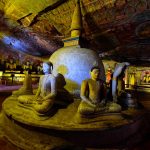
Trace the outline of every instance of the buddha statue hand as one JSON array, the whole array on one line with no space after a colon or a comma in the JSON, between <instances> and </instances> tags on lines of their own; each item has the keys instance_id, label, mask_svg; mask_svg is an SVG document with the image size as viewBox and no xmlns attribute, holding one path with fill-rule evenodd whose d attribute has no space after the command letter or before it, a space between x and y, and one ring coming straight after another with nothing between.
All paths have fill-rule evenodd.
<instances>
[{"instance_id":1,"label":"buddha statue hand","mask_svg":"<svg viewBox=\"0 0 150 150\"><path fill-rule=\"evenodd\" d=\"M41 98L39 95L35 95L34 98L36 101Z\"/></svg>"},{"instance_id":2,"label":"buddha statue hand","mask_svg":"<svg viewBox=\"0 0 150 150\"><path fill-rule=\"evenodd\" d=\"M95 106L100 107L105 107L105 103L99 102L101 103L99 103Z\"/></svg>"},{"instance_id":3,"label":"buddha statue hand","mask_svg":"<svg viewBox=\"0 0 150 150\"><path fill-rule=\"evenodd\" d=\"M104 105L106 104L106 100L104 99L101 100L103 101L99 102Z\"/></svg>"},{"instance_id":4,"label":"buddha statue hand","mask_svg":"<svg viewBox=\"0 0 150 150\"><path fill-rule=\"evenodd\" d=\"M42 104L44 100L43 99L42 97L35 97L35 102L38 104Z\"/></svg>"},{"instance_id":5,"label":"buddha statue hand","mask_svg":"<svg viewBox=\"0 0 150 150\"><path fill-rule=\"evenodd\" d=\"M36 104L42 104L44 102L42 100L38 100L37 102L36 100Z\"/></svg>"},{"instance_id":6,"label":"buddha statue hand","mask_svg":"<svg viewBox=\"0 0 150 150\"><path fill-rule=\"evenodd\" d=\"M94 111L96 112L94 113L99 112L103 112L107 109L104 107L98 106L100 107L96 107Z\"/></svg>"},{"instance_id":7,"label":"buddha statue hand","mask_svg":"<svg viewBox=\"0 0 150 150\"><path fill-rule=\"evenodd\" d=\"M104 106L106 102L106 100L104 99L100 101L99 100L92 102L91 103L97 106Z\"/></svg>"},{"instance_id":8,"label":"buddha statue hand","mask_svg":"<svg viewBox=\"0 0 150 150\"><path fill-rule=\"evenodd\" d=\"M92 107L95 107L97 105L95 103L90 100L86 101L85 102Z\"/></svg>"}]
</instances>

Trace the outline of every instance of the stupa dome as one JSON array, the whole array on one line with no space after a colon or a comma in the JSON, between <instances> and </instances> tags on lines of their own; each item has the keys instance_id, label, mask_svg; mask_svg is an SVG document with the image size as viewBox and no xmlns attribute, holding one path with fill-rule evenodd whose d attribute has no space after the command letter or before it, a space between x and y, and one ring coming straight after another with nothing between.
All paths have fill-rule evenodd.
<instances>
[{"instance_id":1,"label":"stupa dome","mask_svg":"<svg viewBox=\"0 0 150 150\"><path fill-rule=\"evenodd\" d=\"M64 47L59 49L51 55L51 56L49 60L53 63L54 67L53 71L54 75L57 75L58 73L62 74L65 78L66 82L65 89L67 90L74 95L79 95L80 91L80 86L83 80L90 78L90 71L93 66L99 66L101 70L101 73L100 78L103 80L105 80L104 66L100 58L97 54L97 53L89 49L77 47L78 46L71 46L67 47Z\"/></svg>"},{"instance_id":2,"label":"stupa dome","mask_svg":"<svg viewBox=\"0 0 150 150\"><path fill-rule=\"evenodd\" d=\"M82 48L78 45L80 45L80 38L82 27L82 16L80 6L80 1L78 0L76 2L76 6L73 14L71 28L71 37L69 38L64 39L64 47L59 49L52 54L49 60L53 63L54 67L53 73L56 75L59 73L63 75L66 81L65 89L75 96L79 96L80 91L80 87L83 80L90 78L90 71L93 66L99 66L101 70L101 72L100 79L105 80L104 66L97 53L96 52L86 48Z\"/></svg>"}]
</instances>

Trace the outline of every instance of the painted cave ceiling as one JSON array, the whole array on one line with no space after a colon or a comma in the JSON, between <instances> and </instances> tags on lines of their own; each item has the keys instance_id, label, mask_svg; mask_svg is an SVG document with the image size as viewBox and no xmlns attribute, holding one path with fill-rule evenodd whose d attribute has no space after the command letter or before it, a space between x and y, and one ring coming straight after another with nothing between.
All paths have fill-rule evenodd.
<instances>
[{"instance_id":1,"label":"painted cave ceiling","mask_svg":"<svg viewBox=\"0 0 150 150\"><path fill-rule=\"evenodd\" d=\"M88 48L92 49L98 52L101 57L108 59L113 59L117 61L128 61L134 64L141 65L149 65L150 63L150 0L80 0L80 4L82 15L83 24L82 37L82 46ZM70 29L71 21L74 9L76 4L76 0L5 0L0 0L0 50L20 51L31 55L40 57L45 56L49 56L60 47L63 47L62 39L66 38L70 36Z\"/></svg>"}]
</instances>

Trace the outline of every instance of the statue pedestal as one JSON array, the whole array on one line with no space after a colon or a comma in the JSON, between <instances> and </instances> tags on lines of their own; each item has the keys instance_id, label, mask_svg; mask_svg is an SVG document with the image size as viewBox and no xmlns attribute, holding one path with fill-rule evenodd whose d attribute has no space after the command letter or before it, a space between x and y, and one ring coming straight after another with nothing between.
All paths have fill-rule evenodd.
<instances>
[{"instance_id":1,"label":"statue pedestal","mask_svg":"<svg viewBox=\"0 0 150 150\"><path fill-rule=\"evenodd\" d=\"M52 149L58 147L69 147L74 145L79 147L106 148L118 148L131 147L138 143L149 130L149 123L146 118L146 113L143 111L138 111L133 109L125 111L120 114L112 114L102 115L97 118L93 121L88 118L85 123L79 125L76 115L77 109L80 102L79 100L75 100L75 102L71 104L65 109L59 109L56 114L49 118L45 120L40 120L36 116L32 110L28 109L18 106L18 101L16 101L15 97L10 96L4 101L3 106L3 110L0 117L1 123L2 128L4 132L4 136L13 143L19 147L26 149L34 149L41 150Z\"/></svg>"}]
</instances>

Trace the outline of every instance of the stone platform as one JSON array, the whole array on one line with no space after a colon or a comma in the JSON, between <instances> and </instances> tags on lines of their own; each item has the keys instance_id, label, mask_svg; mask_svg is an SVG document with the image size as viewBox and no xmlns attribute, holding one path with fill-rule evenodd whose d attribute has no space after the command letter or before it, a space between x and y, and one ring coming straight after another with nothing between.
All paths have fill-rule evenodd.
<instances>
[{"instance_id":1,"label":"stone platform","mask_svg":"<svg viewBox=\"0 0 150 150\"><path fill-rule=\"evenodd\" d=\"M45 150L49 149L53 149L57 147L68 147L72 146L89 147L96 148L113 147L117 148L124 147L131 147L141 141L149 129L149 123L146 118L146 112L143 110L137 110L131 109L117 114L102 114L98 117L91 119L86 118L82 119L76 114L78 106L80 102L79 100L76 100L66 108L58 109L53 116L49 117L40 117L35 114L32 109L27 109L18 105L18 102L15 97L11 96L4 101L3 106L3 110L0 117L2 129L3 129L5 137L13 143L18 146L25 149Z\"/></svg>"}]
</instances>

